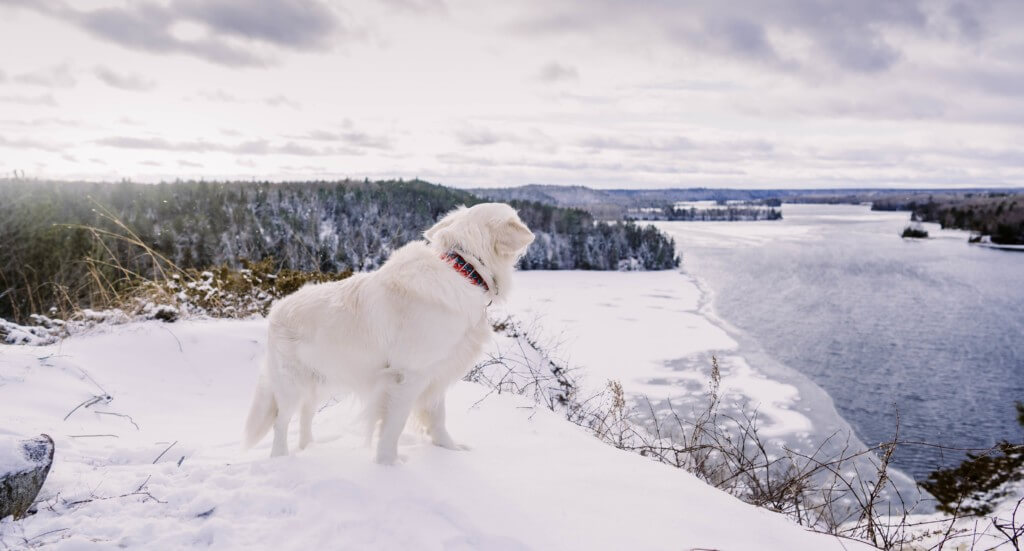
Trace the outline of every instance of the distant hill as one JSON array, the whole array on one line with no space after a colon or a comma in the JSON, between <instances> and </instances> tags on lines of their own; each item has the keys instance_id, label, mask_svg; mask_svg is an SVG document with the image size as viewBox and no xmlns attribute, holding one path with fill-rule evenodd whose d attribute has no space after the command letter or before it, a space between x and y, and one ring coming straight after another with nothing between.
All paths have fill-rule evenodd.
<instances>
[{"instance_id":1,"label":"distant hill","mask_svg":"<svg viewBox=\"0 0 1024 551\"><path fill-rule=\"evenodd\" d=\"M468 190L481 197L499 201L520 200L533 201L555 206L584 209L600 220L620 220L626 218L630 210L668 207L678 202L691 201L724 201L731 200L754 201L776 197L778 192L751 190L719 190L700 188L691 189L635 190L618 189L612 190L601 190L578 186L529 185L515 188L479 188Z\"/></svg>"},{"instance_id":2,"label":"distant hill","mask_svg":"<svg viewBox=\"0 0 1024 551\"><path fill-rule=\"evenodd\" d=\"M594 189L582 186L535 185L507 188L477 188L468 190L481 197L505 201L518 199L538 202L550 205L584 209L600 220L619 220L630 217L628 213L650 209L664 209L681 202L711 201L718 202L746 202L752 205L764 204L769 205L776 201L798 203L860 204L895 198L923 197L929 194L946 194L951 190L917 190L870 188L832 189L723 189L701 188L669 189ZM994 190L978 189L957 189L956 193L986 193Z\"/></svg>"}]
</instances>

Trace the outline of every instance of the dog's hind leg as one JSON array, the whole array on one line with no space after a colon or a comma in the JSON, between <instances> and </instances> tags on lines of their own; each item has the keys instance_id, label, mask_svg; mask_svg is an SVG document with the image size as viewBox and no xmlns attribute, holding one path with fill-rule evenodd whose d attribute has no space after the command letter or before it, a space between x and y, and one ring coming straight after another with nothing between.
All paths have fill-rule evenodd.
<instances>
[{"instance_id":1,"label":"dog's hind leg","mask_svg":"<svg viewBox=\"0 0 1024 551\"><path fill-rule=\"evenodd\" d=\"M312 420L316 411L317 401L314 393L305 397L302 402L300 408L300 428L299 449L305 449L313 441L312 428Z\"/></svg>"},{"instance_id":2,"label":"dog's hind leg","mask_svg":"<svg viewBox=\"0 0 1024 551\"><path fill-rule=\"evenodd\" d=\"M273 424L274 434L271 457L283 456L288 454L288 430L290 422L301 401L301 395L294 382L287 377L282 377L275 388L275 397L278 407L277 416Z\"/></svg>"},{"instance_id":3,"label":"dog's hind leg","mask_svg":"<svg viewBox=\"0 0 1024 551\"><path fill-rule=\"evenodd\" d=\"M294 412L294 404L292 404L289 410L279 406L278 416L274 424L274 438L271 453L271 457L283 456L288 454L288 428Z\"/></svg>"},{"instance_id":4,"label":"dog's hind leg","mask_svg":"<svg viewBox=\"0 0 1024 551\"><path fill-rule=\"evenodd\" d=\"M414 403L425 386L422 377L411 376L401 371L397 371L388 374L391 378L386 387L380 430L377 448L376 461L381 464L393 464L398 457L397 450L398 442Z\"/></svg>"}]
</instances>

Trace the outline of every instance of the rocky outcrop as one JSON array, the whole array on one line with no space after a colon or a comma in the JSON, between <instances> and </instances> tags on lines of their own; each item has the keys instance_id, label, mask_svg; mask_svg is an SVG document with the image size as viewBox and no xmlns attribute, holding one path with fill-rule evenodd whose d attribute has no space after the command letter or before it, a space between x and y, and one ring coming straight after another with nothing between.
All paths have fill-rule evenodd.
<instances>
[{"instance_id":1,"label":"rocky outcrop","mask_svg":"<svg viewBox=\"0 0 1024 551\"><path fill-rule=\"evenodd\" d=\"M13 443L8 454L0 464L0 520L12 514L16 521L26 515L43 485L52 464L54 456L54 442L48 435L44 434L36 438Z\"/></svg>"}]
</instances>

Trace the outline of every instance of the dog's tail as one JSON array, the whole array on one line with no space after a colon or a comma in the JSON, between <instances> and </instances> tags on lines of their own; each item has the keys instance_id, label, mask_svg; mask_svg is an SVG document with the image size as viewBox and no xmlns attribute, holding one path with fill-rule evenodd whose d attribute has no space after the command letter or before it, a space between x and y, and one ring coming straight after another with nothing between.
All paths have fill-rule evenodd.
<instances>
[{"instance_id":1,"label":"dog's tail","mask_svg":"<svg viewBox=\"0 0 1024 551\"><path fill-rule=\"evenodd\" d=\"M244 444L245 448L249 448L256 444L268 433L277 417L278 413L278 405L271 389L266 364L261 372L245 427Z\"/></svg>"}]
</instances>

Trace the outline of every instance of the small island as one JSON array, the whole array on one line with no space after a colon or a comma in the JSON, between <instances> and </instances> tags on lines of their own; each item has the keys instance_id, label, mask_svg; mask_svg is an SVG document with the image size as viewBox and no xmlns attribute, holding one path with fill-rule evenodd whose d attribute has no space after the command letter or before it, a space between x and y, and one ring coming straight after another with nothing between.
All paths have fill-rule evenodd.
<instances>
[{"instance_id":1,"label":"small island","mask_svg":"<svg viewBox=\"0 0 1024 551\"><path fill-rule=\"evenodd\" d=\"M918 224L912 224L905 227L901 235L902 238L907 239L922 239L929 237L928 231Z\"/></svg>"}]
</instances>

